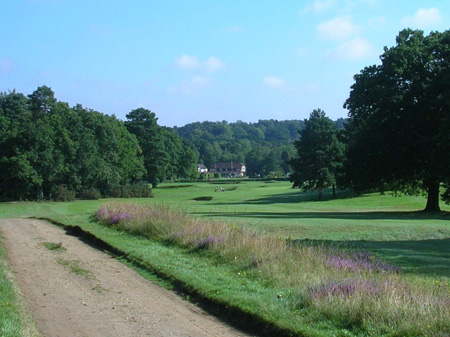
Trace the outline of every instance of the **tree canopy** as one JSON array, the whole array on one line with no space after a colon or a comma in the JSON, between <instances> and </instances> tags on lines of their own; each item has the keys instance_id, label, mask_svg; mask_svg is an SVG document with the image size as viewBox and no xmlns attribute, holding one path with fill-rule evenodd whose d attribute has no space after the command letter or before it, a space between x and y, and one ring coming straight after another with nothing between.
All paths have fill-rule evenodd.
<instances>
[{"instance_id":1,"label":"tree canopy","mask_svg":"<svg viewBox=\"0 0 450 337\"><path fill-rule=\"evenodd\" d=\"M306 191L311 190L318 191L320 201L322 198L322 192L324 188L333 187L333 193L335 190L337 172L342 163L343 157L343 145L338 139L338 134L339 130L336 124L327 117L324 111L320 109L315 109L310 115L309 119L305 121L305 128L299 131L299 138L294 144L297 150L297 156L290 161L293 171L290 179L293 183L293 188L298 187Z\"/></svg>"},{"instance_id":2,"label":"tree canopy","mask_svg":"<svg viewBox=\"0 0 450 337\"><path fill-rule=\"evenodd\" d=\"M430 33L427 37L421 30L404 29L397 37L395 47L385 48L381 58L381 64L367 67L357 74L349 96L344 105L349 111L350 120L348 126L349 138L346 167L349 182L357 189L372 188L390 188L396 191L411 193L427 193L426 211L439 211L439 189L443 183L448 189L450 180L450 133L450 86L450 31Z\"/></svg>"},{"instance_id":3,"label":"tree canopy","mask_svg":"<svg viewBox=\"0 0 450 337\"><path fill-rule=\"evenodd\" d=\"M126 115L125 125L129 132L135 135L143 151L144 163L147 172L145 179L151 183L153 187L165 180L178 178L193 179L197 177L197 170L198 154L187 142L183 140L171 130L158 125L156 114L146 108L137 108Z\"/></svg>"},{"instance_id":4,"label":"tree canopy","mask_svg":"<svg viewBox=\"0 0 450 337\"><path fill-rule=\"evenodd\" d=\"M295 153L294 141L298 136L298 130L304 127L304 122L300 120L283 121L273 120L261 120L256 123L247 123L240 121L229 123L225 121L217 122L201 122L191 123L181 127L175 127L174 131L184 139L193 144L199 154L199 162L209 167L215 162L224 161L240 161L246 164L247 172L250 176L283 176L290 171L287 162Z\"/></svg>"},{"instance_id":5,"label":"tree canopy","mask_svg":"<svg viewBox=\"0 0 450 337\"><path fill-rule=\"evenodd\" d=\"M128 132L122 122L113 117L83 108L80 104L71 109L66 103L56 101L53 91L48 87L44 86L39 88L27 97L14 91L0 94L0 199L43 199L60 198L63 191L81 196L86 190L95 189L100 194L109 195L112 189L141 180L145 172L140 148L135 137Z\"/></svg>"}]
</instances>

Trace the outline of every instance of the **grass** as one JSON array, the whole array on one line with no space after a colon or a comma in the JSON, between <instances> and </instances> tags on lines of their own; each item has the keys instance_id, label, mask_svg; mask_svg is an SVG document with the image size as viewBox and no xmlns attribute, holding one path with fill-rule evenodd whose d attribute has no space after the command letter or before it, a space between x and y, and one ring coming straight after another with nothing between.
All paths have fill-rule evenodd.
<instances>
[{"instance_id":1,"label":"grass","mask_svg":"<svg viewBox=\"0 0 450 337\"><path fill-rule=\"evenodd\" d=\"M239 269L238 280L242 282L239 286L232 283L218 285L215 291L220 293L226 287L229 293L222 300L227 303L243 287L253 283L253 297L235 305L242 310L300 335L311 335L320 334L320 324L328 324L327 330L337 334L350 333L357 336L366 335L379 336L393 334L400 336L416 335L427 336L431 334L450 333L450 290L447 280L443 279L437 283L407 280L399 275L399 268L388 264L367 253L359 252L350 254L324 246L305 244L292 245L284 239L260 236L251 230L226 224L195 219L183 213L159 206L115 203L102 206L96 214L97 219L108 226L152 239L189 249L193 253L207 256L229 270ZM267 290L277 293L276 302L266 309L267 303L272 303L274 298L261 302L261 298ZM301 312L307 316L306 321L302 315L296 319L291 316ZM308 324L315 332L304 330ZM285 317L292 317L288 322L282 322ZM247 277L240 280L241 273Z\"/></svg>"},{"instance_id":2,"label":"grass","mask_svg":"<svg viewBox=\"0 0 450 337\"><path fill-rule=\"evenodd\" d=\"M41 336L28 314L24 304L19 297L19 291L6 261L6 253L2 244L0 244L0 326L0 336L5 337L39 337ZM0 243L3 239L0 235Z\"/></svg>"},{"instance_id":3,"label":"grass","mask_svg":"<svg viewBox=\"0 0 450 337\"><path fill-rule=\"evenodd\" d=\"M232 228L246 228L257 236L270 236L275 240L288 238L292 245L317 246L322 250L339 248L338 266L352 261L352 253L356 249L372 252L370 259L383 260L402 268L401 279L412 287L417 301L429 303L428 293L448 291L450 263L450 226L448 213L431 215L420 212L426 204L423 197L393 197L389 195L369 194L356 197L341 191L335 201L327 194L324 202L317 202L315 193L304 193L291 189L288 182L253 182L241 181L238 185L232 181L224 185L204 183L176 184L164 184L154 191L155 199L126 200L135 204L156 203L161 207L181 210L193 215L202 222L209 223L211 219ZM355 287L380 287L375 273L375 281L365 283L354 277L348 277L324 278L322 272L312 275L302 272L283 274L292 268L280 267L271 270L243 250L242 256L251 257L251 261L239 258L233 263L223 263L223 256L213 255L211 248L222 240L212 233L193 240L194 246L173 246L173 240L156 242L115 229L99 226L91 222L90 216L104 204L112 200L97 200L66 203L0 203L0 217L27 216L46 217L64 224L78 225L117 248L138 264L155 271L169 280L181 280L187 290L220 304L225 302L229 309L238 307L247 312L254 311L254 317L274 322L283 327L301 326L301 332L308 336L351 336L376 335L377 323L361 325L362 320L368 321L367 316L355 315L356 309L342 311L340 301L328 301L328 297L319 294L330 292L334 297L340 291L346 294ZM299 295L297 279L312 280ZM352 295L353 303L346 297L347 304L365 306L356 293ZM427 334L428 325L412 331L409 335ZM304 309L311 295L315 300L315 310ZM405 329L400 332L384 330L387 335L406 335ZM385 321L389 323L394 314L385 310ZM279 285L279 278L289 280L290 285ZM348 324L340 323L335 317L344 317ZM213 196L213 200L200 200L204 196ZM404 311L414 306L402 305ZM449 206L441 205L446 212L450 210ZM227 252L233 259L239 255ZM399 276L394 273L392 283ZM432 328L441 323L430 323ZM273 276L260 278L261 274ZM271 246L264 242L261 246ZM224 186L225 192L219 191Z\"/></svg>"},{"instance_id":4,"label":"grass","mask_svg":"<svg viewBox=\"0 0 450 337\"><path fill-rule=\"evenodd\" d=\"M62 243L44 242L43 245L48 249L54 251L64 251L67 249L64 247L62 247Z\"/></svg>"},{"instance_id":5,"label":"grass","mask_svg":"<svg viewBox=\"0 0 450 337\"><path fill-rule=\"evenodd\" d=\"M90 271L85 269L80 266L80 262L76 260L72 260L70 261L62 259L58 259L57 262L61 265L68 268L73 273L79 276L82 276L88 278L90 277L91 273Z\"/></svg>"}]
</instances>

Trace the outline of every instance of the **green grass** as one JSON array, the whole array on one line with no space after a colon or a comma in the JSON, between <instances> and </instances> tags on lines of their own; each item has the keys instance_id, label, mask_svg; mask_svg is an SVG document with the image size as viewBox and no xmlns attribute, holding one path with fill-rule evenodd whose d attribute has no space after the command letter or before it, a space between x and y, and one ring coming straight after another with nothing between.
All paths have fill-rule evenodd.
<instances>
[{"instance_id":1,"label":"green grass","mask_svg":"<svg viewBox=\"0 0 450 337\"><path fill-rule=\"evenodd\" d=\"M89 270L85 269L80 266L80 262L76 260L72 260L70 261L62 259L58 259L57 262L61 265L67 268L73 273L79 276L84 276L82 277L88 278L91 276L91 272Z\"/></svg>"},{"instance_id":2,"label":"green grass","mask_svg":"<svg viewBox=\"0 0 450 337\"><path fill-rule=\"evenodd\" d=\"M15 283L12 277L6 261L6 253L1 241L4 239L0 236L0 336L5 337L37 337L41 336L34 325L27 313L24 304L19 298L17 285Z\"/></svg>"},{"instance_id":3,"label":"green grass","mask_svg":"<svg viewBox=\"0 0 450 337\"><path fill-rule=\"evenodd\" d=\"M67 248L63 247L61 242L59 243L48 242L44 242L43 245L48 249L54 251L65 251L66 249Z\"/></svg>"},{"instance_id":4,"label":"green grass","mask_svg":"<svg viewBox=\"0 0 450 337\"><path fill-rule=\"evenodd\" d=\"M392 262L398 263L408 272L430 275L445 276L450 268L449 246L450 230L450 213L432 215L422 213L426 200L421 196L408 196L394 197L388 194L382 195L375 193L365 194L356 198L347 192L339 192L337 200L332 200L329 190L324 196L325 201L317 202L317 193L305 193L292 189L290 182L268 181L253 182L242 181L238 184L185 183L169 184L162 184L154 191L155 199L127 199L140 204L149 201L167 205L184 210L196 216L246 225L266 234L284 237L290 237L294 240L311 240L337 243L343 246L358 246L374 251ZM94 201L78 201L66 203L40 202L17 202L0 204L0 217L29 216L57 217L62 219L80 214L92 214L104 203L111 200L103 199ZM193 200L205 196L212 196L213 200ZM441 203L441 209L450 212L450 206ZM224 187L226 191L220 193L220 187Z\"/></svg>"},{"instance_id":5,"label":"green grass","mask_svg":"<svg viewBox=\"0 0 450 337\"><path fill-rule=\"evenodd\" d=\"M229 183L222 185L205 183L173 184L161 184L160 188L154 190L155 199L145 199L125 200L140 204L145 202L156 203L183 210L197 217L244 226L257 230L261 234L290 239L295 242L305 242L328 246L337 246L345 250L358 248L374 252L377 256L403 268L405 277L413 282L430 285L437 281L441 284L450 281L450 217L448 213L433 215L421 213L426 201L424 197L380 195L375 193L354 197L350 193L340 192L337 199L333 201L327 193L323 202L316 201L317 195L313 193L302 193L291 188L288 182L252 182L242 181L238 184ZM67 203L40 202L6 203L0 204L0 217L28 216L45 217L66 224L79 225L126 253L130 258L171 280L182 280L188 289L219 302L227 301L230 308L238 305L253 311L255 296L260 303L260 309L255 314L284 326L306 325L310 319L316 324L303 332L309 335L324 335L319 331L332 331L333 321L304 311L280 314L281 310L270 311L275 307L293 305L284 289L278 289L270 282L263 284L252 275L244 274L242 268L224 266L205 252L193 254L190 250L150 241L91 223L90 217L101 205L112 200L103 199L95 201L79 201ZM335 336L346 335L345 327L334 331ZM449 213L450 206L441 204L442 209ZM212 200L200 200L205 196L213 196ZM349 331L349 335L358 335L357 331ZM224 186L225 192L219 191Z\"/></svg>"}]
</instances>

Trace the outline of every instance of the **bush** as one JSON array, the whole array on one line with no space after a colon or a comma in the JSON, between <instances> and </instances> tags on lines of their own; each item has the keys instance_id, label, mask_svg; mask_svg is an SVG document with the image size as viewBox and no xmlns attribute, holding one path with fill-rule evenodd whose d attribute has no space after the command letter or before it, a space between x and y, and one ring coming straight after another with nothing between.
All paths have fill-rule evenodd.
<instances>
[{"instance_id":1,"label":"bush","mask_svg":"<svg viewBox=\"0 0 450 337\"><path fill-rule=\"evenodd\" d=\"M99 190L95 188L90 188L82 191L81 190L80 197L81 199L88 200L96 200L100 198L101 198L101 194Z\"/></svg>"},{"instance_id":2,"label":"bush","mask_svg":"<svg viewBox=\"0 0 450 337\"><path fill-rule=\"evenodd\" d=\"M136 183L115 187L110 190L109 195L114 198L144 198L153 197L152 191L148 183L140 182L141 183Z\"/></svg>"},{"instance_id":3,"label":"bush","mask_svg":"<svg viewBox=\"0 0 450 337\"><path fill-rule=\"evenodd\" d=\"M71 190L69 190L66 186L62 185L59 185L52 190L51 199L55 201L73 201L75 198L75 192Z\"/></svg>"}]
</instances>

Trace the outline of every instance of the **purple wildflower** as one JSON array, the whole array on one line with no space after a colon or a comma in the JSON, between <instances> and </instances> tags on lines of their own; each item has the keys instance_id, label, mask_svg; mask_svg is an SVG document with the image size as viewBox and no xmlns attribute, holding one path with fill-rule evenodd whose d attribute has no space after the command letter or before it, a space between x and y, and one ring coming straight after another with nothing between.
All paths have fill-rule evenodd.
<instances>
[{"instance_id":1,"label":"purple wildflower","mask_svg":"<svg viewBox=\"0 0 450 337\"><path fill-rule=\"evenodd\" d=\"M112 225L117 224L121 222L124 222L130 219L131 217L132 216L128 213L121 213L113 215L109 221L110 224Z\"/></svg>"},{"instance_id":2,"label":"purple wildflower","mask_svg":"<svg viewBox=\"0 0 450 337\"><path fill-rule=\"evenodd\" d=\"M338 282L334 280L330 280L318 286L311 287L308 289L309 295L312 299L317 299L329 297L337 297L344 298L353 296L355 293L359 293L372 296L377 296L385 292L386 286L386 282L378 282L361 279L357 279L351 278Z\"/></svg>"},{"instance_id":3,"label":"purple wildflower","mask_svg":"<svg viewBox=\"0 0 450 337\"><path fill-rule=\"evenodd\" d=\"M338 269L349 270L353 271L358 269L373 271L399 272L402 270L398 267L382 261L377 258L372 254L368 252L357 252L348 256L336 255L328 256L326 260L327 265L334 268Z\"/></svg>"},{"instance_id":4,"label":"purple wildflower","mask_svg":"<svg viewBox=\"0 0 450 337\"><path fill-rule=\"evenodd\" d=\"M223 242L223 238L219 237L216 237L212 235L207 236L209 237L199 239L197 242L195 242L194 246L199 249L207 249L222 242Z\"/></svg>"}]
</instances>

